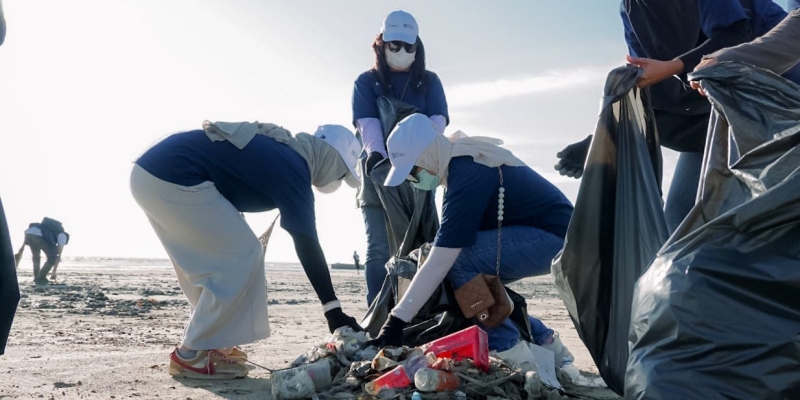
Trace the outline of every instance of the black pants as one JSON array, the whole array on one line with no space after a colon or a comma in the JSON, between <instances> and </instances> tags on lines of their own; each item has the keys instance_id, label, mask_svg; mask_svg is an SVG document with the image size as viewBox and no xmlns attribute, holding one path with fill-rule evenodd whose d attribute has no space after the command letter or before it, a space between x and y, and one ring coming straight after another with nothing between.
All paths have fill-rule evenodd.
<instances>
[{"instance_id":1,"label":"black pants","mask_svg":"<svg viewBox=\"0 0 800 400\"><path fill-rule=\"evenodd\" d=\"M56 246L46 241L40 236L29 234L25 234L25 243L15 257L17 261L21 258L25 245L29 246L32 253L33 268L34 280L44 280L49 272L58 260L59 256L58 251ZM44 265L40 270L42 251L44 253L47 259Z\"/></svg>"}]
</instances>

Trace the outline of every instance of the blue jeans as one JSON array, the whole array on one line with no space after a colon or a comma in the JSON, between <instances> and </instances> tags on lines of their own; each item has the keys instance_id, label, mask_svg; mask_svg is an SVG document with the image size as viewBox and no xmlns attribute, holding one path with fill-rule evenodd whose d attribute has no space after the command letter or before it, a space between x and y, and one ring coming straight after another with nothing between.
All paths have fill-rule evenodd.
<instances>
[{"instance_id":1,"label":"blue jeans","mask_svg":"<svg viewBox=\"0 0 800 400\"><path fill-rule=\"evenodd\" d=\"M671 235L688 214L695 204L704 153L700 152L683 152L680 153L668 194L665 206L665 214L667 225Z\"/></svg>"},{"instance_id":2,"label":"blue jeans","mask_svg":"<svg viewBox=\"0 0 800 400\"><path fill-rule=\"evenodd\" d=\"M549 274L552 260L565 244L563 238L536 228L525 226L502 227L502 249L500 271L500 277L503 283L507 284L524 278ZM480 273L495 275L496 270L497 254L497 230L479 231L474 246L463 249L447 275L456 290ZM489 346L491 350L502 351L512 348L519 341L520 333L511 320L507 319L503 323L492 329L481 326L488 334ZM554 333L548 328L537 318L529 316L533 338L536 344L541 344Z\"/></svg>"},{"instance_id":3,"label":"blue jeans","mask_svg":"<svg viewBox=\"0 0 800 400\"><path fill-rule=\"evenodd\" d=\"M385 213L382 207L366 206L361 207L364 218L366 230L367 242L366 258L364 266L367 289L367 304L370 305L374 299L379 293L387 274L386 265L390 258L390 254L385 217Z\"/></svg>"}]
</instances>

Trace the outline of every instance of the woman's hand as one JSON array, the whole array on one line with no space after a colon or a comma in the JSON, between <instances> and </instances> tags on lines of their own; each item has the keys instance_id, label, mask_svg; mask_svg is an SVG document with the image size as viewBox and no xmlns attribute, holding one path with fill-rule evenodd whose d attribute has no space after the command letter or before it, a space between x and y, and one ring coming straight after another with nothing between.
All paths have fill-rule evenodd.
<instances>
[{"instance_id":1,"label":"woman's hand","mask_svg":"<svg viewBox=\"0 0 800 400\"><path fill-rule=\"evenodd\" d=\"M700 64L698 64L694 70L695 71L718 64L717 60L713 58L708 58L702 60ZM694 89L698 91L701 95L705 96L707 95L705 89L701 85L700 81L691 81L690 86Z\"/></svg>"},{"instance_id":2,"label":"woman's hand","mask_svg":"<svg viewBox=\"0 0 800 400\"><path fill-rule=\"evenodd\" d=\"M662 61L646 58L636 58L629 55L625 57L628 63L643 69L643 73L637 81L638 88L645 88L670 77L670 76L677 75L683 72L684 66L682 61L678 59L667 61Z\"/></svg>"}]
</instances>

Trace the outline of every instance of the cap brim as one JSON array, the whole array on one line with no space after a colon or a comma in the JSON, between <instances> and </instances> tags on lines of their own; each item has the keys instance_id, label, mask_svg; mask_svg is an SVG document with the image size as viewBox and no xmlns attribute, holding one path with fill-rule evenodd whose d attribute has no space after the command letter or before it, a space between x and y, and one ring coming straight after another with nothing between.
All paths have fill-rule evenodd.
<instances>
[{"instance_id":1,"label":"cap brim","mask_svg":"<svg viewBox=\"0 0 800 400\"><path fill-rule=\"evenodd\" d=\"M400 185L403 181L407 179L407 178L414 167L414 164L398 166L393 164L384 182L384 186L392 187Z\"/></svg>"},{"instance_id":2,"label":"cap brim","mask_svg":"<svg viewBox=\"0 0 800 400\"><path fill-rule=\"evenodd\" d=\"M393 32L383 32L383 41L386 42L397 41L401 41L410 44L414 44L417 40L417 36L403 32Z\"/></svg>"}]
</instances>

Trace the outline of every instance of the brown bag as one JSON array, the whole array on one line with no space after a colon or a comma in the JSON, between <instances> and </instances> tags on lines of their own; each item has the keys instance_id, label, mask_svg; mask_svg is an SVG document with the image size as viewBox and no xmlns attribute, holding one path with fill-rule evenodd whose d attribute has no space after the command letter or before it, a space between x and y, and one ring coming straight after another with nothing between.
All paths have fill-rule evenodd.
<instances>
[{"instance_id":1,"label":"brown bag","mask_svg":"<svg viewBox=\"0 0 800 400\"><path fill-rule=\"evenodd\" d=\"M501 251L502 208L498 207L498 250L496 268L496 275L479 274L455 291L455 297L465 317L470 318L476 317L484 325L489 328L496 327L512 314L514 308L514 304L501 281L499 275ZM498 206L503 204L504 193L502 171L499 167L500 173L500 188L498 196Z\"/></svg>"}]
</instances>

